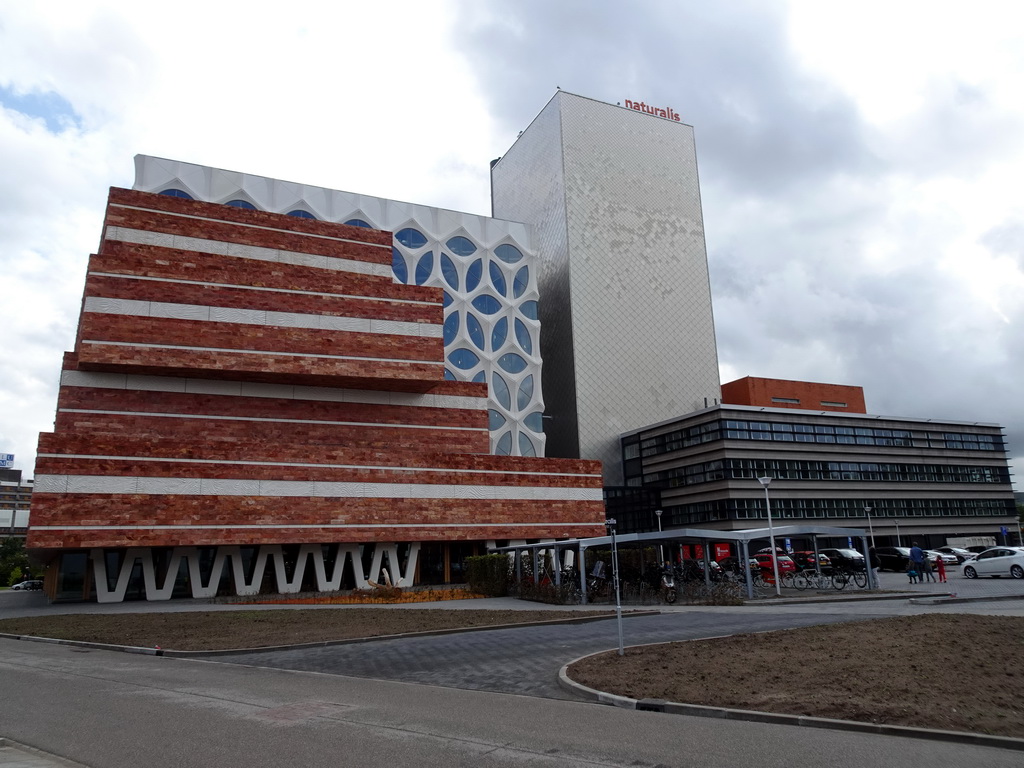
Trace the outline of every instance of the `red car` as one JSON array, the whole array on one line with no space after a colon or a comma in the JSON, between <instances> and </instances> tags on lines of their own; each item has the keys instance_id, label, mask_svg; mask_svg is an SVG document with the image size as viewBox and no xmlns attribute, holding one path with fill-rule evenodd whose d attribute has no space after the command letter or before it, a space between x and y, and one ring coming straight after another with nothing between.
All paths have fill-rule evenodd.
<instances>
[{"instance_id":1,"label":"red car","mask_svg":"<svg viewBox=\"0 0 1024 768\"><path fill-rule=\"evenodd\" d=\"M829 557L821 553L818 554L818 569L815 568L814 559L815 552L811 551L801 551L797 552L793 552L791 556L799 570L802 569L823 570L831 567L831 561Z\"/></svg>"},{"instance_id":2,"label":"red car","mask_svg":"<svg viewBox=\"0 0 1024 768\"><path fill-rule=\"evenodd\" d=\"M778 570L780 575L787 572L794 572L798 569L792 558L786 555L780 555L778 558ZM769 572L773 571L772 555L769 553L758 553L753 556L762 570Z\"/></svg>"}]
</instances>

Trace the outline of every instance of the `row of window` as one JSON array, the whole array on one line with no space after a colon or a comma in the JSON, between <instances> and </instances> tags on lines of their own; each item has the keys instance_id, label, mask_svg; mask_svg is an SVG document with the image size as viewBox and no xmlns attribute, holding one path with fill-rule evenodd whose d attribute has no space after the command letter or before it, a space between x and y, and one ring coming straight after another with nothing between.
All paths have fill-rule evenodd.
<instances>
[{"instance_id":1,"label":"row of window","mask_svg":"<svg viewBox=\"0 0 1024 768\"><path fill-rule=\"evenodd\" d=\"M511 283L512 295L509 297L509 283L499 264L493 261L488 261L488 273L491 286L500 296L518 299L528 290L530 277L528 265L521 267L515 274ZM440 258L441 273L444 280L453 291L460 292L462 280L456 263L443 251ZM425 285L433 275L434 267L434 251L428 251L417 258L413 281L417 285ZM480 286L483 274L484 259L476 259L465 270L465 293L470 294ZM404 257L397 248L393 248L392 259L393 271L399 282L408 283L408 269ZM498 309L494 309L485 313L490 314Z\"/></svg>"},{"instance_id":2,"label":"row of window","mask_svg":"<svg viewBox=\"0 0 1024 768\"><path fill-rule=\"evenodd\" d=\"M871 518L970 517L986 517L1016 515L1013 500L958 499L887 499L882 501L839 499L780 499L771 502L773 520L844 519L859 519L857 527L868 527L864 507L872 507ZM728 499L665 507L662 522L667 527L692 527L704 523L729 520L759 520L767 518L763 499Z\"/></svg>"},{"instance_id":3,"label":"row of window","mask_svg":"<svg viewBox=\"0 0 1024 768\"><path fill-rule=\"evenodd\" d=\"M421 232L414 228L405 228L395 233L395 239L405 247L414 250L424 247L429 239ZM445 245L454 254L461 257L467 257L473 255L478 247L470 240L463 236L455 236L446 241ZM521 251L511 244L501 244L494 249L495 256L507 264L515 264L523 258Z\"/></svg>"},{"instance_id":4,"label":"row of window","mask_svg":"<svg viewBox=\"0 0 1024 768\"><path fill-rule=\"evenodd\" d=\"M643 475L643 485L664 488L684 487L725 479L754 479L767 475L777 479L904 482L978 483L1010 484L1009 470L1004 467L983 467L962 465L911 464L864 462L841 462L777 460L727 459L689 465Z\"/></svg>"},{"instance_id":5,"label":"row of window","mask_svg":"<svg viewBox=\"0 0 1024 768\"><path fill-rule=\"evenodd\" d=\"M1002 435L921 431L912 432L908 430L811 424L730 420L716 420L671 432L623 445L625 459L654 456L722 439L884 446L917 447L947 449L1005 451Z\"/></svg>"}]
</instances>

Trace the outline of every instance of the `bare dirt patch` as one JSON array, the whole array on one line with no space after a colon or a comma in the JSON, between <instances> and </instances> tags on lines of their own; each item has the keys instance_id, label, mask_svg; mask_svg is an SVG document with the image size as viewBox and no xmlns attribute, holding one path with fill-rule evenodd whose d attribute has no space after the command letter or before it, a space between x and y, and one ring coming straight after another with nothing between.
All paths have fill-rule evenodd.
<instances>
[{"instance_id":1,"label":"bare dirt patch","mask_svg":"<svg viewBox=\"0 0 1024 768\"><path fill-rule=\"evenodd\" d=\"M347 608L342 610L314 609L119 614L115 615L76 614L0 620L0 633L142 647L181 650L215 650L264 647L370 637L417 632L516 624L612 615L606 611L446 610L416 609Z\"/></svg>"},{"instance_id":2,"label":"bare dirt patch","mask_svg":"<svg viewBox=\"0 0 1024 768\"><path fill-rule=\"evenodd\" d=\"M583 659L570 667L568 676L586 686L633 698L652 698L692 704L981 733L1024 738L1024 617L936 615L883 619L628 649L622 658L614 652Z\"/></svg>"}]
</instances>

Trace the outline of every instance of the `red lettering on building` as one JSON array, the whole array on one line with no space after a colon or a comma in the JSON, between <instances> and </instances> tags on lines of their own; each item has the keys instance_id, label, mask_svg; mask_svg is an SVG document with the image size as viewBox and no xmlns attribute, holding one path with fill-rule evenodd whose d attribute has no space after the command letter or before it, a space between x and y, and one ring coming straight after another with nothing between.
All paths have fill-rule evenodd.
<instances>
[{"instance_id":1,"label":"red lettering on building","mask_svg":"<svg viewBox=\"0 0 1024 768\"><path fill-rule=\"evenodd\" d=\"M626 99L624 107L662 118L680 122L680 115L670 108L661 108L652 106L642 102L637 102Z\"/></svg>"}]
</instances>

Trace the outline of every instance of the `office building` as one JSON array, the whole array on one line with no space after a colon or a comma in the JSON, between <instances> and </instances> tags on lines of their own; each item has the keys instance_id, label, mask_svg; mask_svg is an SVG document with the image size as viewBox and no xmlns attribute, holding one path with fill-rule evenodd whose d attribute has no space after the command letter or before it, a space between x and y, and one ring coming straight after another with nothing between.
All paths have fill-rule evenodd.
<instances>
[{"instance_id":1,"label":"office building","mask_svg":"<svg viewBox=\"0 0 1024 768\"><path fill-rule=\"evenodd\" d=\"M31 500L33 489L33 480L23 480L22 471L8 468L0 468L0 538L9 536L24 538L27 530Z\"/></svg>"},{"instance_id":2,"label":"office building","mask_svg":"<svg viewBox=\"0 0 1024 768\"><path fill-rule=\"evenodd\" d=\"M1003 433L1000 425L877 416L871 414L749 405L721 404L625 434L622 439L624 473L628 488L659 492L663 526L738 530L763 526L766 521L765 493L757 478L772 477L769 493L774 521L780 524L812 523L871 529L880 544L908 543L912 538L931 546L944 545L946 537L998 534L1003 526L1015 527L1016 514ZM826 385L754 379L743 384L757 391L835 397L838 390ZM635 511L624 529L654 530L653 510ZM856 391L845 392L850 404L857 402ZM732 384L724 384L723 393L731 392Z\"/></svg>"}]
</instances>

